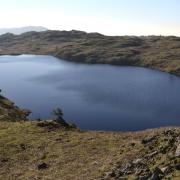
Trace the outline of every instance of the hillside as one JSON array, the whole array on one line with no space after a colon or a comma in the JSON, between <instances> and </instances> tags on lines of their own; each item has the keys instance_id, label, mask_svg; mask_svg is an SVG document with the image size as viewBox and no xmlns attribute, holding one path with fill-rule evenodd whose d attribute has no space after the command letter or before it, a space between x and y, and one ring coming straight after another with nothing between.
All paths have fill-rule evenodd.
<instances>
[{"instance_id":1,"label":"hillside","mask_svg":"<svg viewBox=\"0 0 180 180\"><path fill-rule=\"evenodd\" d=\"M142 66L157 69L175 74L180 76L180 37L168 36L167 37L161 36L149 36L145 37L125 36L106 36L96 33L87 33L80 31L56 31L34 32L30 32L19 35L5 34L0 36L0 54L10 54L14 55L19 54L39 54L52 55L69 61L73 61L87 63L102 63L120 65Z\"/></svg>"},{"instance_id":2,"label":"hillside","mask_svg":"<svg viewBox=\"0 0 180 180\"><path fill-rule=\"evenodd\" d=\"M35 179L52 180L56 179L67 180L71 179L78 180L92 180L139 179L168 179L179 180L180 174L180 128L173 127L148 130L137 132L128 132L124 133L118 132L114 132L82 131L78 129L64 127L58 123L52 120L40 121L27 121L21 110L15 106L7 99L1 96L0 99L0 116L7 115L0 122L0 179L6 180L25 179L30 180Z\"/></svg>"}]
</instances>

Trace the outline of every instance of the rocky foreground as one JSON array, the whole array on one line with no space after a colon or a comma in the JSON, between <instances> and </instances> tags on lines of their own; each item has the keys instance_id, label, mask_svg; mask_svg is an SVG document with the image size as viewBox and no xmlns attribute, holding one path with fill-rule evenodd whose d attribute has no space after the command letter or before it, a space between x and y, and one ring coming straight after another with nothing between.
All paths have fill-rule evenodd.
<instances>
[{"instance_id":1,"label":"rocky foreground","mask_svg":"<svg viewBox=\"0 0 180 180\"><path fill-rule=\"evenodd\" d=\"M85 63L96 63L107 64L122 65L139 66L151 68L156 69L163 71L172 73L176 75L180 75L180 37L170 36L166 37L162 36L143 36L139 37L131 36L105 36L101 34L97 33L87 33L80 31L56 31L34 32L30 32L19 35L5 34L0 36L0 55L4 55L29 54L33 54L50 55L70 61L80 62Z\"/></svg>"},{"instance_id":2,"label":"rocky foreground","mask_svg":"<svg viewBox=\"0 0 180 180\"><path fill-rule=\"evenodd\" d=\"M119 163L108 173L104 177L103 175L102 179L146 179L154 180L159 179L180 179L180 129L175 128L171 128L163 129L163 128L158 130L154 130L153 134L147 136L142 138L141 143L143 146L141 150L140 150L135 158L133 157L129 162L125 163ZM131 149L135 151L135 147ZM133 143L132 146L136 146Z\"/></svg>"},{"instance_id":3,"label":"rocky foreground","mask_svg":"<svg viewBox=\"0 0 180 180\"><path fill-rule=\"evenodd\" d=\"M167 179L180 180L180 127L174 127L153 129L137 132L123 132L83 131L71 126L65 126L53 120L40 121L27 121L26 116L28 111L22 110L17 107L6 98L0 96L0 179L7 180L47 180L94 180L137 179L150 180Z\"/></svg>"}]
</instances>

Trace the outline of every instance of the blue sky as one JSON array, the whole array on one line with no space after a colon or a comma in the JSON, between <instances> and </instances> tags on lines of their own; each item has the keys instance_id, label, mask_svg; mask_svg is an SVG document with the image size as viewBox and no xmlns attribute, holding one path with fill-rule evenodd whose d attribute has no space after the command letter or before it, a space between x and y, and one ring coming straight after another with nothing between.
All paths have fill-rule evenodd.
<instances>
[{"instance_id":1,"label":"blue sky","mask_svg":"<svg viewBox=\"0 0 180 180\"><path fill-rule=\"evenodd\" d=\"M9 27L18 27L32 25L37 25L44 26L51 29L69 30L73 29L82 30L89 32L98 32L109 35L176 35L180 36L180 0L0 0L0 28Z\"/></svg>"}]
</instances>

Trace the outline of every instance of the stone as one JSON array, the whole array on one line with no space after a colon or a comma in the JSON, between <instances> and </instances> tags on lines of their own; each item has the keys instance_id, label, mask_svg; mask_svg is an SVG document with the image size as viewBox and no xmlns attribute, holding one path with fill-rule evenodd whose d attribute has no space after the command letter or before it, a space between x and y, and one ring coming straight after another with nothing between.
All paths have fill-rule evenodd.
<instances>
[{"instance_id":1,"label":"stone","mask_svg":"<svg viewBox=\"0 0 180 180\"><path fill-rule=\"evenodd\" d=\"M168 167L165 167L161 168L161 170L163 173L167 173L166 172L168 169Z\"/></svg>"},{"instance_id":2,"label":"stone","mask_svg":"<svg viewBox=\"0 0 180 180\"><path fill-rule=\"evenodd\" d=\"M55 141L59 141L57 142L64 140L61 138L56 138Z\"/></svg>"},{"instance_id":3,"label":"stone","mask_svg":"<svg viewBox=\"0 0 180 180\"><path fill-rule=\"evenodd\" d=\"M136 180L148 180L150 176L148 175L143 175L145 176L140 176L135 179Z\"/></svg>"},{"instance_id":4,"label":"stone","mask_svg":"<svg viewBox=\"0 0 180 180\"><path fill-rule=\"evenodd\" d=\"M151 176L150 180L161 180L164 175L164 174L159 167L156 167L153 172L152 176Z\"/></svg>"},{"instance_id":5,"label":"stone","mask_svg":"<svg viewBox=\"0 0 180 180\"><path fill-rule=\"evenodd\" d=\"M2 158L4 159L0 160L0 162L5 163L3 162L8 162L8 159L6 158Z\"/></svg>"},{"instance_id":6,"label":"stone","mask_svg":"<svg viewBox=\"0 0 180 180\"><path fill-rule=\"evenodd\" d=\"M132 168L132 164L128 163L126 164L121 168L121 172L124 174L128 174L126 173Z\"/></svg>"},{"instance_id":7,"label":"stone","mask_svg":"<svg viewBox=\"0 0 180 180\"><path fill-rule=\"evenodd\" d=\"M110 175L111 177L115 177L116 175L114 171L112 171Z\"/></svg>"},{"instance_id":8,"label":"stone","mask_svg":"<svg viewBox=\"0 0 180 180\"><path fill-rule=\"evenodd\" d=\"M45 169L49 166L47 164L43 162L43 163L38 164L38 169L40 170Z\"/></svg>"},{"instance_id":9,"label":"stone","mask_svg":"<svg viewBox=\"0 0 180 180\"><path fill-rule=\"evenodd\" d=\"M175 166L176 170L180 170L180 164L176 164Z\"/></svg>"},{"instance_id":10,"label":"stone","mask_svg":"<svg viewBox=\"0 0 180 180\"><path fill-rule=\"evenodd\" d=\"M146 155L145 157L152 157L156 155L157 154L159 153L156 151L155 151L151 153Z\"/></svg>"},{"instance_id":11,"label":"stone","mask_svg":"<svg viewBox=\"0 0 180 180\"><path fill-rule=\"evenodd\" d=\"M163 131L164 135L168 136L172 135L170 136L174 135L174 131L171 129L167 129L169 130L165 130L164 133Z\"/></svg>"},{"instance_id":12,"label":"stone","mask_svg":"<svg viewBox=\"0 0 180 180\"><path fill-rule=\"evenodd\" d=\"M170 147L171 146L168 145L164 146L160 146L159 151L160 153L165 154L167 153Z\"/></svg>"},{"instance_id":13,"label":"stone","mask_svg":"<svg viewBox=\"0 0 180 180\"><path fill-rule=\"evenodd\" d=\"M25 144L21 143L20 146L22 150L25 150L26 148Z\"/></svg>"},{"instance_id":14,"label":"stone","mask_svg":"<svg viewBox=\"0 0 180 180\"><path fill-rule=\"evenodd\" d=\"M175 155L176 157L180 157L180 144L179 144L176 149Z\"/></svg>"},{"instance_id":15,"label":"stone","mask_svg":"<svg viewBox=\"0 0 180 180\"><path fill-rule=\"evenodd\" d=\"M154 136L146 138L141 141L142 144L147 144L155 140L156 140L156 136Z\"/></svg>"},{"instance_id":16,"label":"stone","mask_svg":"<svg viewBox=\"0 0 180 180\"><path fill-rule=\"evenodd\" d=\"M138 159L133 160L133 164L142 164L143 163L143 159L142 158L138 158Z\"/></svg>"}]
</instances>

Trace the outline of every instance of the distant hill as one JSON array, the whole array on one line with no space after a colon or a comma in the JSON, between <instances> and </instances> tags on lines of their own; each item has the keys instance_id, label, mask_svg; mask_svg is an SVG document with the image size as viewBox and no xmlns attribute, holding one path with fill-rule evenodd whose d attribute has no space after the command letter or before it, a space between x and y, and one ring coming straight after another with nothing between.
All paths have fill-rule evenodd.
<instances>
[{"instance_id":1,"label":"distant hill","mask_svg":"<svg viewBox=\"0 0 180 180\"><path fill-rule=\"evenodd\" d=\"M156 69L163 71L172 73L180 76L180 37L170 36L139 36L141 37L133 36L105 36L101 34L97 33L88 33L81 31L74 30L70 31L57 31L47 30L49 31L37 32L27 32L20 35L15 35L11 33L5 34L0 36L0 55L5 55L30 54L37 54L52 55L65 60L85 63L110 64L116 65L137 66L146 67Z\"/></svg>"},{"instance_id":2,"label":"distant hill","mask_svg":"<svg viewBox=\"0 0 180 180\"><path fill-rule=\"evenodd\" d=\"M27 27L13 28L4 28L0 29L0 35L8 33L16 34L17 35L27 32L34 31L39 32L49 30L47 28L39 26L25 26Z\"/></svg>"}]
</instances>

